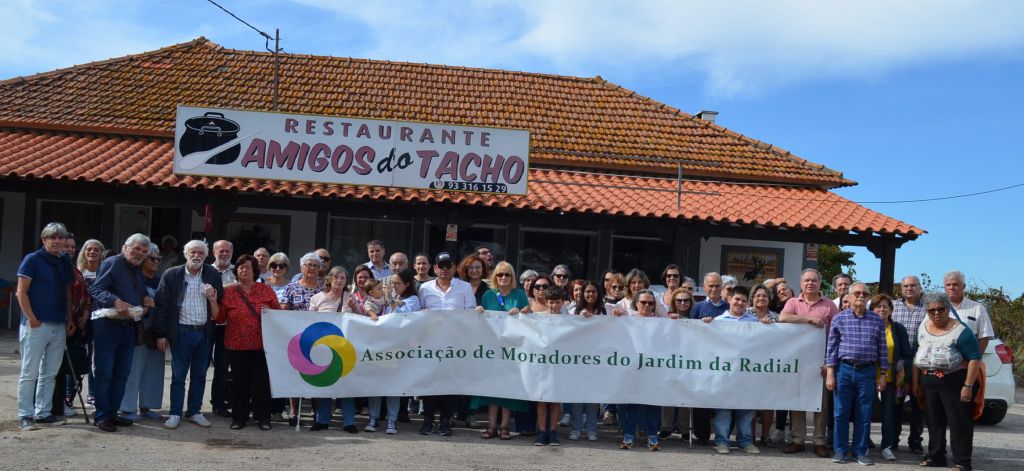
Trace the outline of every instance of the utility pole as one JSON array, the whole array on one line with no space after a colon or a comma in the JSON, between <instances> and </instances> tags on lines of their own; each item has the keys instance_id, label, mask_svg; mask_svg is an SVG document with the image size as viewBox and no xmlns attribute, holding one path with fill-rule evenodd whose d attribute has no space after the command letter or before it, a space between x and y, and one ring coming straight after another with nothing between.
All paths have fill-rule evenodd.
<instances>
[{"instance_id":1,"label":"utility pole","mask_svg":"<svg viewBox=\"0 0 1024 471\"><path fill-rule=\"evenodd\" d=\"M273 53L274 55L274 83L272 103L272 107L274 111L277 111L279 107L279 95L280 73L280 55L281 49L279 44L280 42L280 32L279 28L275 28L275 45Z\"/></svg>"}]
</instances>

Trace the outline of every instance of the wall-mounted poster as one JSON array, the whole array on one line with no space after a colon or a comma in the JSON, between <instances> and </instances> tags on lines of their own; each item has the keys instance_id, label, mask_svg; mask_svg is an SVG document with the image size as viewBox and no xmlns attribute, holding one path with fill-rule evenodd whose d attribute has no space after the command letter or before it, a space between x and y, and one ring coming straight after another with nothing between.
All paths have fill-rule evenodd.
<instances>
[{"instance_id":1,"label":"wall-mounted poster","mask_svg":"<svg viewBox=\"0 0 1024 471\"><path fill-rule=\"evenodd\" d=\"M260 247L266 247L271 254L280 251L288 252L288 236L290 228L290 216L283 216L241 213L231 216L226 223L226 238L234 244L234 257L236 258L243 253L251 254Z\"/></svg>"},{"instance_id":2,"label":"wall-mounted poster","mask_svg":"<svg viewBox=\"0 0 1024 471\"><path fill-rule=\"evenodd\" d=\"M725 245L722 250L721 274L735 276L741 286L752 287L766 280L781 277L783 272L784 249Z\"/></svg>"}]
</instances>

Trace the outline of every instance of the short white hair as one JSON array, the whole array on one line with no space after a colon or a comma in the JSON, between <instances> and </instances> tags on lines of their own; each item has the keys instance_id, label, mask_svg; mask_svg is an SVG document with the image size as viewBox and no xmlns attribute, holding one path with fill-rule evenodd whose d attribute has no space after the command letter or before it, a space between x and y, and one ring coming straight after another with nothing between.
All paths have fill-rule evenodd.
<instances>
[{"instance_id":1,"label":"short white hair","mask_svg":"<svg viewBox=\"0 0 1024 471\"><path fill-rule=\"evenodd\" d=\"M963 273L957 270L947 272L944 276L943 281L952 278L958 280L960 284L965 285L965 277Z\"/></svg>"},{"instance_id":2,"label":"short white hair","mask_svg":"<svg viewBox=\"0 0 1024 471\"><path fill-rule=\"evenodd\" d=\"M322 269L323 262L320 256L315 252L309 252L305 254L300 258L300 265L304 265L306 261L315 261Z\"/></svg>"},{"instance_id":3,"label":"short white hair","mask_svg":"<svg viewBox=\"0 0 1024 471\"><path fill-rule=\"evenodd\" d=\"M149 237L143 234L139 233L135 233L128 237L124 243L124 247L127 248L133 247L139 245L143 245L149 247L151 243Z\"/></svg>"},{"instance_id":4,"label":"short white hair","mask_svg":"<svg viewBox=\"0 0 1024 471\"><path fill-rule=\"evenodd\" d=\"M46 239L54 237L62 237L67 238L70 234L64 224L57 222L51 222L44 227L41 232L41 239Z\"/></svg>"},{"instance_id":5,"label":"short white hair","mask_svg":"<svg viewBox=\"0 0 1024 471\"><path fill-rule=\"evenodd\" d=\"M149 249L148 256L150 256L159 255L160 251L160 248L154 243L150 243L149 245Z\"/></svg>"},{"instance_id":6,"label":"short white hair","mask_svg":"<svg viewBox=\"0 0 1024 471\"><path fill-rule=\"evenodd\" d=\"M209 249L205 241L199 240L190 240L183 248L183 253L187 258L188 252L196 248L201 248L204 254L204 258L209 255Z\"/></svg>"}]
</instances>

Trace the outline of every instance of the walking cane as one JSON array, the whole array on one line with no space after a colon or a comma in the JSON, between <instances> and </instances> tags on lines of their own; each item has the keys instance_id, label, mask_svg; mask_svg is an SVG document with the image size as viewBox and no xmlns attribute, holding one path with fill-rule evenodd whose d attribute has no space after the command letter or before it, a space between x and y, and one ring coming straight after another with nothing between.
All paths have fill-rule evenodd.
<instances>
[{"instance_id":1,"label":"walking cane","mask_svg":"<svg viewBox=\"0 0 1024 471\"><path fill-rule=\"evenodd\" d=\"M86 408L86 405L82 396L82 385L74 368L70 353L65 342L64 353L73 377L74 377L75 386L82 409L84 419L86 424L89 424L90 422Z\"/></svg>"},{"instance_id":2,"label":"walking cane","mask_svg":"<svg viewBox=\"0 0 1024 471\"><path fill-rule=\"evenodd\" d=\"M295 413L296 417L295 416L296 421L295 432L301 432L301 417L302 397L299 397Z\"/></svg>"},{"instance_id":3,"label":"walking cane","mask_svg":"<svg viewBox=\"0 0 1024 471\"><path fill-rule=\"evenodd\" d=\"M693 447L693 409L694 408L690 407L688 416L689 422L688 445L689 449Z\"/></svg>"}]
</instances>

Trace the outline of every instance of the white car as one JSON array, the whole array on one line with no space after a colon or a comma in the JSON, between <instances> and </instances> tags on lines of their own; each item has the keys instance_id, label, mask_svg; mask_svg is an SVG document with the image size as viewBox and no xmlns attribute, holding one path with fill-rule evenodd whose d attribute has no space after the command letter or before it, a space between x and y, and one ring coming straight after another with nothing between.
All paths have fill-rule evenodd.
<instances>
[{"instance_id":1,"label":"white car","mask_svg":"<svg viewBox=\"0 0 1024 471\"><path fill-rule=\"evenodd\" d=\"M994 425L1002 421L1005 416L1009 406L1013 404L1015 389L1015 380L1013 374L1012 350L999 339L994 338L990 340L982 359L986 368L985 402L983 414L975 421L979 424L986 425Z\"/></svg>"}]
</instances>

